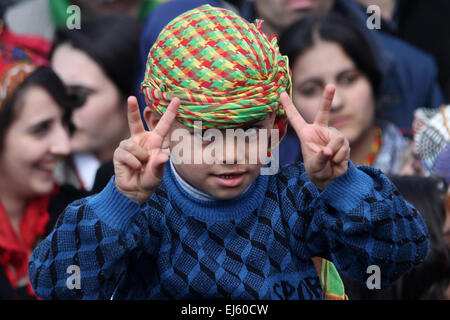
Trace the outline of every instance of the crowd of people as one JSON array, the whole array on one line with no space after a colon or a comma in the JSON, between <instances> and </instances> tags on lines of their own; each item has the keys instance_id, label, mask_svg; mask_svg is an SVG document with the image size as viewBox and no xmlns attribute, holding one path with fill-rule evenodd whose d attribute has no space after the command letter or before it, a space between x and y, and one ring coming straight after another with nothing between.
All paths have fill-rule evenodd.
<instances>
[{"instance_id":1,"label":"crowd of people","mask_svg":"<svg viewBox=\"0 0 450 320\"><path fill-rule=\"evenodd\" d=\"M0 3L0 299L167 299L214 298L241 299L423 299L450 300L450 103L449 66L450 40L443 31L449 26L430 22L445 20L450 11L447 1L436 1L423 11L421 1L313 0L309 1L259 0L135 0L131 1L23 0ZM271 176L259 175L262 165L241 165L239 161L249 159L248 152L230 155L228 141L222 162L211 164L177 164L166 153L175 146L166 140L176 128L188 129L196 140L194 120L203 120L203 129L280 129L280 142L267 150L267 157L279 156L280 172ZM35 33L26 16L11 23L7 15L21 5L44 5L49 14L48 24L54 31L50 39ZM367 288L367 266L380 265L382 289ZM81 8L81 29L71 29L65 26L70 4ZM380 7L380 29L368 29L366 8L372 4ZM67 268L73 264L81 269L80 288L67 288ZM426 22L423 32L407 19L420 19ZM29 33L14 31L14 25L28 25ZM200 136L200 147L207 148L206 136ZM279 289L280 283L291 289Z\"/></svg>"}]
</instances>

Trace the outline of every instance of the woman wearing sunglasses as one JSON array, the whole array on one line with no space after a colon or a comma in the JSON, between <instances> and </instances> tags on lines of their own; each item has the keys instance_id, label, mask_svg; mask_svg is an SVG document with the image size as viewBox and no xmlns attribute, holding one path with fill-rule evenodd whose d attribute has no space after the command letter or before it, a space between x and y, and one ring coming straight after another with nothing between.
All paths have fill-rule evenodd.
<instances>
[{"instance_id":1,"label":"woman wearing sunglasses","mask_svg":"<svg viewBox=\"0 0 450 320\"><path fill-rule=\"evenodd\" d=\"M75 129L70 141L73 154L63 167L58 168L58 180L89 191L93 190L100 190L113 174L112 159L113 153L120 141L129 136L127 121L127 97L133 94L134 72L138 54L139 34L139 24L131 18L120 14L113 14L84 20L80 30L61 29L57 31L51 57L51 64L56 73L60 76L69 91L85 101L82 106L74 110L72 118ZM96 174L102 164L104 164L103 177L98 187L94 187Z\"/></svg>"}]
</instances>

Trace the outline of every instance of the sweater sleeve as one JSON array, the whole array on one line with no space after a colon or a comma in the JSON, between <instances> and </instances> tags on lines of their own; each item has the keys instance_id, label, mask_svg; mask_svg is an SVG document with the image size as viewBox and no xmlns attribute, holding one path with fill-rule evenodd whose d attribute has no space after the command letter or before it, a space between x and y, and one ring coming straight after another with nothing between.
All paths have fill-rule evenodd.
<instances>
[{"instance_id":1,"label":"sweater sleeve","mask_svg":"<svg viewBox=\"0 0 450 320\"><path fill-rule=\"evenodd\" d=\"M346 173L334 181L323 191L318 190L310 181L304 183L302 190L308 193L307 201L302 200L302 207L297 209L301 217L303 227L294 229L294 238L304 239L312 256L319 256L333 261L337 268L345 275L364 284L375 271L369 271L368 266L379 266L381 287L388 286L402 275L425 259L429 245L429 240L425 223L416 209L406 201L402 197L396 188L380 170L365 166L355 167L349 160L349 167ZM301 176L306 180L306 172ZM305 197L299 192L300 199Z\"/></svg>"},{"instance_id":2,"label":"sweater sleeve","mask_svg":"<svg viewBox=\"0 0 450 320\"><path fill-rule=\"evenodd\" d=\"M33 252L29 264L29 276L34 292L43 299L110 299L127 268L127 261L134 255L139 255L146 246L156 238L150 233L145 212L145 205L141 205L122 194L115 186L113 177L102 191L96 195L79 200L69 205L59 218L52 232L40 244Z\"/></svg>"}]
</instances>

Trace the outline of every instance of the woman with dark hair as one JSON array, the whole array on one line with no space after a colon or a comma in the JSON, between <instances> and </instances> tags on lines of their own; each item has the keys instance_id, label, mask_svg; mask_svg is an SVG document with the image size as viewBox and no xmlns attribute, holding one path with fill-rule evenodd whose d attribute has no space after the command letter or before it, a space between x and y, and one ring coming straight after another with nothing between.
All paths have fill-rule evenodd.
<instances>
[{"instance_id":1,"label":"woman with dark hair","mask_svg":"<svg viewBox=\"0 0 450 320\"><path fill-rule=\"evenodd\" d=\"M129 136L127 121L127 106L126 99L133 94L133 86L135 75L135 64L137 63L140 25L132 18L119 14L112 14L84 20L81 30L73 30L61 29L57 31L51 57L51 63L54 70L59 75L70 92L85 99L85 104L73 111L72 121L76 127L71 140L72 156L64 168L60 168L58 179L64 182L69 182L77 188L81 187L87 190L92 190L97 170L104 163L109 169L103 180L105 185L112 173L111 160L115 149L121 140Z\"/></svg>"},{"instance_id":2,"label":"woman with dark hair","mask_svg":"<svg viewBox=\"0 0 450 320\"><path fill-rule=\"evenodd\" d=\"M427 226L428 232L430 239L430 247L429 252L425 261L403 276L393 285L391 291L394 291L394 297L398 299L429 299L450 300L450 296L448 293L450 289L450 252L446 245L443 232L445 220L446 212L445 204L447 195L448 185L446 181L440 178L436 177L402 176L392 176L391 179L396 186L403 197L415 207L421 214Z\"/></svg>"},{"instance_id":3,"label":"woman with dark hair","mask_svg":"<svg viewBox=\"0 0 450 320\"><path fill-rule=\"evenodd\" d=\"M39 66L46 58L36 55L30 50L0 42L0 299L27 299L35 297L29 284L28 273L28 260L33 249L52 229L59 214L69 202L86 195L69 187L57 185L52 175L58 161L70 153L69 132L70 111L79 105L80 101L66 93L64 85L54 72L49 67Z\"/></svg>"},{"instance_id":4,"label":"woman with dark hair","mask_svg":"<svg viewBox=\"0 0 450 320\"><path fill-rule=\"evenodd\" d=\"M370 290L364 285L362 285L342 275L341 276L349 299L377 300L384 299L395 300L428 299L450 299L446 291L450 286L450 253L445 244L443 234L443 229L445 217L445 199L447 191L447 186L446 182L439 178L424 177L418 176L391 176L390 178L397 188L401 195L419 211L427 226L428 232L430 239L430 247L426 260L404 275L390 287L379 290Z\"/></svg>"},{"instance_id":5,"label":"woman with dark hair","mask_svg":"<svg viewBox=\"0 0 450 320\"><path fill-rule=\"evenodd\" d=\"M391 123L384 121L377 116L377 103L382 81L382 75L367 41L357 28L345 19L333 13L306 16L291 27L280 37L280 51L288 56L293 74L293 101L306 121L311 121L317 113L317 104L327 83L335 84L336 90L330 114L330 125L343 133L351 144L351 160L358 165L364 164L380 168L386 173L400 173L406 161L405 156L410 147L410 142L403 137L398 129ZM294 135L288 134L280 146L280 161L282 165L297 161L301 153Z\"/></svg>"}]
</instances>

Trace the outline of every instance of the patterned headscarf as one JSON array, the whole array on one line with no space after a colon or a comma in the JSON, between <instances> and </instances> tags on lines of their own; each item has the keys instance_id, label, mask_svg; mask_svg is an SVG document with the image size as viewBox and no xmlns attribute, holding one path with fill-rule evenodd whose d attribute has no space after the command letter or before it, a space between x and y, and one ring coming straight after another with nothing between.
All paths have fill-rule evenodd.
<instances>
[{"instance_id":1,"label":"patterned headscarf","mask_svg":"<svg viewBox=\"0 0 450 320\"><path fill-rule=\"evenodd\" d=\"M6 101L10 99L16 90L23 81L36 70L38 66L48 65L48 54L50 51L50 43L43 38L32 36L19 36L12 33L8 30L0 19L0 112Z\"/></svg>"},{"instance_id":2,"label":"patterned headscarf","mask_svg":"<svg viewBox=\"0 0 450 320\"><path fill-rule=\"evenodd\" d=\"M415 135L415 143L417 151L421 158L426 168L434 174L446 180L447 183L450 183L450 105L445 106L437 110L418 109L415 115L423 124L419 130Z\"/></svg>"},{"instance_id":3,"label":"patterned headscarf","mask_svg":"<svg viewBox=\"0 0 450 320\"><path fill-rule=\"evenodd\" d=\"M194 127L194 121L202 121L203 129L214 128L220 129L235 128L260 120L275 111L277 125L280 130L280 139L284 134L287 124L285 111L278 96L284 91L291 95L291 80L287 57L280 55L275 36L269 39L261 30L261 21L250 23L231 11L204 5L180 15L169 23L162 31L149 53L142 89L149 107L162 115L172 98L178 97L181 102L177 120L189 127Z\"/></svg>"}]
</instances>

